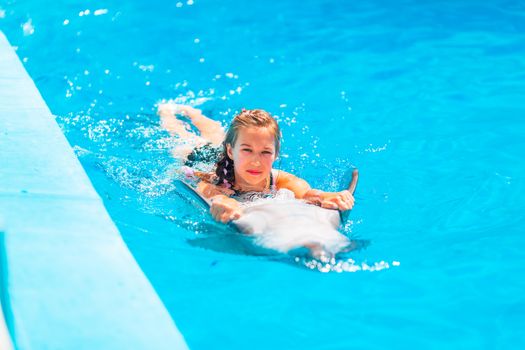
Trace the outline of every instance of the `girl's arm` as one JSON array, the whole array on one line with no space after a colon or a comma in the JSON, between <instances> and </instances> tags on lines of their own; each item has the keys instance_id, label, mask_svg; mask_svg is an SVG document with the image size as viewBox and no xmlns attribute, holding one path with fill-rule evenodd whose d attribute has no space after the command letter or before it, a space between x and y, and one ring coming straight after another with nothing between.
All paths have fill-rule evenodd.
<instances>
[{"instance_id":1,"label":"girl's arm","mask_svg":"<svg viewBox=\"0 0 525 350\"><path fill-rule=\"evenodd\" d=\"M289 173L280 170L276 183L277 188L285 188L294 192L296 198L305 200L311 203L322 207L331 209L348 210L352 209L354 202L354 197L350 192L346 190L338 192L326 192L312 188L306 181Z\"/></svg>"},{"instance_id":2,"label":"girl's arm","mask_svg":"<svg viewBox=\"0 0 525 350\"><path fill-rule=\"evenodd\" d=\"M197 187L197 191L202 194L205 198L209 198L210 199L215 196L220 195L224 195L228 197L232 195L235 192L230 189L220 186L215 185L207 181L203 180L202 180L198 183Z\"/></svg>"},{"instance_id":3,"label":"girl's arm","mask_svg":"<svg viewBox=\"0 0 525 350\"><path fill-rule=\"evenodd\" d=\"M239 202L229 196L234 192L229 189L214 185L205 181L200 181L197 187L197 191L205 197L210 199L212 203L210 209L210 213L215 220L224 223L240 218L242 214L242 209Z\"/></svg>"}]
</instances>

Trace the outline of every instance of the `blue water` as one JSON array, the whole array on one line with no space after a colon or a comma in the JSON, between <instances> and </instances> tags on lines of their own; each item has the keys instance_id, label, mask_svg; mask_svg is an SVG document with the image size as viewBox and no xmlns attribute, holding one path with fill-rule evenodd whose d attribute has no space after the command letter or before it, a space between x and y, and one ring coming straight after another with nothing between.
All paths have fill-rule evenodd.
<instances>
[{"instance_id":1,"label":"blue water","mask_svg":"<svg viewBox=\"0 0 525 350\"><path fill-rule=\"evenodd\" d=\"M525 347L524 209L525 205L525 4L521 1L402 1L194 1L110 1L0 2L0 24L45 98L118 226L128 246L154 286L192 349L499 349ZM283 154L277 166L306 178L315 187L336 191L347 168L358 166L361 175L348 235L370 241L370 246L346 256L342 270L290 259L254 255L244 243L210 223L175 191L170 180L177 165L168 152L177 143L161 130L154 112L157 101L170 98L186 103L198 103L207 115L226 123L240 108L264 108L279 116L284 135Z\"/></svg>"}]
</instances>

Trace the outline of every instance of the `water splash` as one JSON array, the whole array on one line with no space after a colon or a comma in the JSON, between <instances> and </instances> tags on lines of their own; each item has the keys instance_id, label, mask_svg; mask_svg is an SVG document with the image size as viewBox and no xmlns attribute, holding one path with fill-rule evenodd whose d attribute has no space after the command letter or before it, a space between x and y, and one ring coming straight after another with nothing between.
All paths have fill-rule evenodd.
<instances>
[{"instance_id":1,"label":"water splash","mask_svg":"<svg viewBox=\"0 0 525 350\"><path fill-rule=\"evenodd\" d=\"M33 34L34 34L35 30L34 26L32 22L32 19L28 19L26 22L21 25L21 26L24 36L29 36Z\"/></svg>"},{"instance_id":2,"label":"water splash","mask_svg":"<svg viewBox=\"0 0 525 350\"><path fill-rule=\"evenodd\" d=\"M327 259L323 258L318 259L310 258L303 258L297 257L293 260L300 265L312 270L318 271L324 273L334 272L338 273L347 272L359 272L361 271L376 272L400 266L400 261L393 261L390 263L382 260L378 262L371 263L363 262L359 263L350 258L346 259L328 258Z\"/></svg>"}]
</instances>

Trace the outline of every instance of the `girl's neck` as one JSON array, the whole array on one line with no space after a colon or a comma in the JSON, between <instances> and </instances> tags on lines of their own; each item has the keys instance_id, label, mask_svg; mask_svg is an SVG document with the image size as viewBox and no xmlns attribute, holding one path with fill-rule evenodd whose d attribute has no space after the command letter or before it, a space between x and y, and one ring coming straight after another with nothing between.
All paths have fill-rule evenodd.
<instances>
[{"instance_id":1,"label":"girl's neck","mask_svg":"<svg viewBox=\"0 0 525 350\"><path fill-rule=\"evenodd\" d=\"M241 180L239 181L235 181L235 185L233 187L234 190L241 192L263 192L270 189L270 177L266 178L268 179L262 181L261 183L253 185L247 183Z\"/></svg>"}]
</instances>

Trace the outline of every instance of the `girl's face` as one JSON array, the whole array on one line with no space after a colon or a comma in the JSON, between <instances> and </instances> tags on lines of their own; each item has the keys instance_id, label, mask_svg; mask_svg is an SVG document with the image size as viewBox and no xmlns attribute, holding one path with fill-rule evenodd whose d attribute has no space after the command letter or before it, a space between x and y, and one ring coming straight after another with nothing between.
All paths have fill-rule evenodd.
<instances>
[{"instance_id":1,"label":"girl's face","mask_svg":"<svg viewBox=\"0 0 525 350\"><path fill-rule=\"evenodd\" d=\"M235 179L235 186L240 189L245 190L265 190L273 163L276 159L275 148L275 138L269 128L263 127L250 127L248 128L240 128L237 139L233 148L230 144L226 144L228 156L234 161Z\"/></svg>"}]
</instances>

